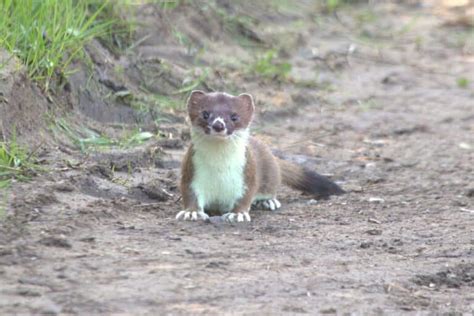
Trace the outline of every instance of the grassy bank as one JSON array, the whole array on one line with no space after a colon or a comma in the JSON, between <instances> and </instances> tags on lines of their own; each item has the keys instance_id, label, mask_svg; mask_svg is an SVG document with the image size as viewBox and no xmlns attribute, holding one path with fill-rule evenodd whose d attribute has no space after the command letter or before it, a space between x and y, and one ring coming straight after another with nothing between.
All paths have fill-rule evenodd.
<instances>
[{"instance_id":1,"label":"grassy bank","mask_svg":"<svg viewBox=\"0 0 474 316\"><path fill-rule=\"evenodd\" d=\"M26 65L29 77L39 82L47 89L54 77L66 76L68 72L68 67L73 60L83 54L83 48L85 43L95 37L106 33L113 21L103 20L99 22L97 18L104 8L109 5L109 1L99 2L100 6L91 6L92 1L56 0L2 0L0 4L0 46L9 51L12 55L16 55Z\"/></svg>"}]
</instances>

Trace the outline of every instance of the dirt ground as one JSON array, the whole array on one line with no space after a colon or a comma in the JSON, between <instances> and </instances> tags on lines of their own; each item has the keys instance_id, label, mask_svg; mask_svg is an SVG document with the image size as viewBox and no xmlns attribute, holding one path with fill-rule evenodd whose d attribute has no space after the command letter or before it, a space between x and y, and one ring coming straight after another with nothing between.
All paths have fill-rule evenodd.
<instances>
[{"instance_id":1,"label":"dirt ground","mask_svg":"<svg viewBox=\"0 0 474 316\"><path fill-rule=\"evenodd\" d=\"M287 21L280 26L299 34L296 43L286 50L293 66L289 82L260 81L243 77L239 86L256 97L259 114L254 125L255 133L270 143L279 154L334 178L349 193L326 200L317 201L283 187L279 198L284 207L278 212L253 211L251 223L230 225L216 220L209 222L180 222L175 220L176 213L181 210L177 185L180 160L187 145L185 124L181 121L163 125L169 137L130 149L117 149L83 154L63 148L46 150L41 157L50 170L27 183L14 183L0 231L0 314L113 314L351 314L370 315L410 313L435 314L442 313L469 314L474 312L474 64L472 34L462 42L466 29L458 25L453 26L431 6L385 2L368 7L362 5L321 18L309 26ZM456 81L466 77L471 85L465 88ZM154 44L146 43L136 49L144 51Z\"/></svg>"}]
</instances>

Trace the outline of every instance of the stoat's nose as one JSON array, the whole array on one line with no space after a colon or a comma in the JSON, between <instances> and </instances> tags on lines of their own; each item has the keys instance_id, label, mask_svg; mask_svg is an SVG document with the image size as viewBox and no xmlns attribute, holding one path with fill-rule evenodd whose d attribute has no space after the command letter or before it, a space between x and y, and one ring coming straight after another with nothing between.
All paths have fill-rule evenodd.
<instances>
[{"instance_id":1,"label":"stoat's nose","mask_svg":"<svg viewBox=\"0 0 474 316\"><path fill-rule=\"evenodd\" d=\"M223 120L216 120L212 125L212 129L216 132L220 133L221 132L225 129L225 124L221 121Z\"/></svg>"}]
</instances>

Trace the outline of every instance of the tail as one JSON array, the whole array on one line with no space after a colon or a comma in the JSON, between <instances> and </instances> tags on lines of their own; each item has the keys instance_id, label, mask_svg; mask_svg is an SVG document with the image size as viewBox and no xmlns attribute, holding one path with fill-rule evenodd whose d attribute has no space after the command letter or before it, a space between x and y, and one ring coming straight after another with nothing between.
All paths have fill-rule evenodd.
<instances>
[{"instance_id":1,"label":"tail","mask_svg":"<svg viewBox=\"0 0 474 316\"><path fill-rule=\"evenodd\" d=\"M345 191L332 181L326 177L300 166L284 160L278 159L278 163L281 171L283 183L293 188L312 195L317 198L327 198L331 195L339 195L345 193Z\"/></svg>"}]
</instances>

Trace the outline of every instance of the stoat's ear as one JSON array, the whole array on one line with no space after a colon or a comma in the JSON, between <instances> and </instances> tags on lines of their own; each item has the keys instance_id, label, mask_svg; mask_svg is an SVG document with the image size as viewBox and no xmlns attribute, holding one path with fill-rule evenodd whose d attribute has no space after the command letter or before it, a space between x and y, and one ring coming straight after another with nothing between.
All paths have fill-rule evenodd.
<instances>
[{"instance_id":1,"label":"stoat's ear","mask_svg":"<svg viewBox=\"0 0 474 316\"><path fill-rule=\"evenodd\" d=\"M198 104L200 100L204 97L205 97L206 93L200 90L193 90L190 95L187 101L187 106L188 110L189 110Z\"/></svg>"},{"instance_id":2,"label":"stoat's ear","mask_svg":"<svg viewBox=\"0 0 474 316\"><path fill-rule=\"evenodd\" d=\"M238 95L238 98L240 102L243 106L246 111L252 115L255 109L253 98L250 94L245 93Z\"/></svg>"}]
</instances>

